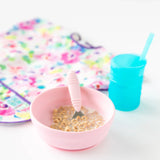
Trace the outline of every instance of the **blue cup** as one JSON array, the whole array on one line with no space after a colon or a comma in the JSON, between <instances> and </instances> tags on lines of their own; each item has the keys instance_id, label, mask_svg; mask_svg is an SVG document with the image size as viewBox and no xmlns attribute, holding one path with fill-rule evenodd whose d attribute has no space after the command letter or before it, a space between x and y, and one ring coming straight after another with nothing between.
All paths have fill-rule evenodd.
<instances>
[{"instance_id":1,"label":"blue cup","mask_svg":"<svg viewBox=\"0 0 160 160\"><path fill-rule=\"evenodd\" d=\"M115 56L111 61L110 79L109 90L109 96L110 98L113 102L117 110L126 111L130 111L135 109L139 106L140 102L141 92L142 87L144 70L146 65L146 60L141 60L140 62L140 58L138 55L134 54L122 54Z\"/></svg>"}]
</instances>

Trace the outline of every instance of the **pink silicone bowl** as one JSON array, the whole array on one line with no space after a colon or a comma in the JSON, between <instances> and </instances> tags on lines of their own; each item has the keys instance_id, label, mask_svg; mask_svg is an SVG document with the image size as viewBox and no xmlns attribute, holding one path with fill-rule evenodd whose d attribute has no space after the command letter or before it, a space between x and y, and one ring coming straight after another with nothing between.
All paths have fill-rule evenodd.
<instances>
[{"instance_id":1,"label":"pink silicone bowl","mask_svg":"<svg viewBox=\"0 0 160 160\"><path fill-rule=\"evenodd\" d=\"M56 88L48 90L42 93L35 98L31 105L31 118L33 123L37 129L39 133L41 138L48 144L53 147L60 148L58 149L73 150L79 150L89 148L96 145L97 144L103 140L107 134L114 116L115 110L114 106L110 99L107 96L100 92L95 90L96 89L85 88L87 87L81 87L82 105L88 107L92 108L99 112L101 114L102 114L105 120L105 124L103 126L96 129L90 131L80 132L65 132L63 131L50 128L51 123L52 112L54 108L65 105L71 105L71 102L68 89L67 87L59 87L61 88Z\"/></svg>"}]
</instances>

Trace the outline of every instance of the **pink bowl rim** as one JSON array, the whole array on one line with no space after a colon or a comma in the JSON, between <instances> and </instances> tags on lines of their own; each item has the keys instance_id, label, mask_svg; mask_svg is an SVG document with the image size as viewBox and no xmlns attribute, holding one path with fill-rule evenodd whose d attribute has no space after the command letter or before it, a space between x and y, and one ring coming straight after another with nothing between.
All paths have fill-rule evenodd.
<instances>
[{"instance_id":1,"label":"pink bowl rim","mask_svg":"<svg viewBox=\"0 0 160 160\"><path fill-rule=\"evenodd\" d=\"M104 127L110 123L111 123L115 115L115 108L113 103L110 99L109 97L108 97L104 94L99 91L98 91L95 89L94 89L87 87L80 87L82 88L90 90L99 93L97 94L102 94L102 95L107 97L108 99L112 104L113 114L109 120L107 121L105 121L104 125L92 130L80 132L72 132L74 131L68 132L64 131L51 128L51 127L45 125L37 120L37 119L32 113L32 108L34 101L36 101L39 97L41 95L47 92L55 89L66 88L68 87L66 86L61 86L63 87L58 87L45 90L45 91L40 93L32 102L30 108L31 121L33 118L36 122L37 123L41 126L52 131L58 132L59 133L74 134L78 134L89 133L100 129Z\"/></svg>"}]
</instances>

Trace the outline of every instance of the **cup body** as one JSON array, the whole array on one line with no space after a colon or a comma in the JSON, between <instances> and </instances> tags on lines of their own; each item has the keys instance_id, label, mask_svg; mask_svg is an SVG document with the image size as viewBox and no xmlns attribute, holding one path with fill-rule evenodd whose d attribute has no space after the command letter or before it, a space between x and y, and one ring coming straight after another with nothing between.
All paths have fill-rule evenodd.
<instances>
[{"instance_id":1,"label":"cup body","mask_svg":"<svg viewBox=\"0 0 160 160\"><path fill-rule=\"evenodd\" d=\"M111 64L110 78L109 91L109 97L113 102L115 106L116 109L123 111L130 111L135 109L139 106L140 102L141 92L143 80L143 76L146 63L146 60L140 61L139 60L140 57L138 55L134 54L122 54L117 56L116 56L112 59Z\"/></svg>"}]
</instances>

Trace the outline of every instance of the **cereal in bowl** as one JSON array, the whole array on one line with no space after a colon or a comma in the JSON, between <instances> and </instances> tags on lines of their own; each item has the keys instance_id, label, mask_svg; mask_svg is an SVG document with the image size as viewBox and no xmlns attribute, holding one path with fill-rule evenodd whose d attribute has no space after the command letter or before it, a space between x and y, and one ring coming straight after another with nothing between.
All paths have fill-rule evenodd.
<instances>
[{"instance_id":1,"label":"cereal in bowl","mask_svg":"<svg viewBox=\"0 0 160 160\"><path fill-rule=\"evenodd\" d=\"M91 110L86 108L82 106L81 111L85 114L82 117L78 116L74 119L72 119L73 116L75 112L75 109L71 106L62 106L58 108L53 110L52 117L52 123L51 128L60 130L68 132L80 132L92 130L97 128L103 125L104 124L104 120L102 116L96 111L91 111Z\"/></svg>"}]
</instances>

